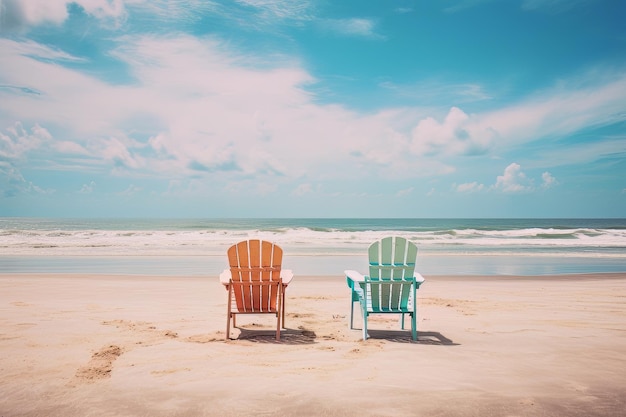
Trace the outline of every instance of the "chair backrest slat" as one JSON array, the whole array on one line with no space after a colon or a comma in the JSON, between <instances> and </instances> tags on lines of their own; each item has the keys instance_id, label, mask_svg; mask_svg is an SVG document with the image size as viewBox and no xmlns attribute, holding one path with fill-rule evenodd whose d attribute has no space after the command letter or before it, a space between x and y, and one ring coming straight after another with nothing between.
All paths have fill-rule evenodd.
<instances>
[{"instance_id":1,"label":"chair backrest slat","mask_svg":"<svg viewBox=\"0 0 626 417\"><path fill-rule=\"evenodd\" d=\"M414 278L398 280L373 280L367 277L365 289L372 311L379 311L406 310L409 306L409 301L412 288L417 285Z\"/></svg>"},{"instance_id":2,"label":"chair backrest slat","mask_svg":"<svg viewBox=\"0 0 626 417\"><path fill-rule=\"evenodd\" d=\"M366 290L371 300L371 310L376 311L391 311L407 309L412 288L416 288L416 282L414 276L417 253L417 245L401 237L386 237L371 244L368 250L369 262L369 275L366 279Z\"/></svg>"},{"instance_id":3,"label":"chair backrest slat","mask_svg":"<svg viewBox=\"0 0 626 417\"><path fill-rule=\"evenodd\" d=\"M230 247L227 252L229 260L231 275L231 281L234 285L233 292L237 308L241 312L271 312L276 310L278 296L279 292L282 257L282 248L270 242L257 240L249 240L240 242Z\"/></svg>"},{"instance_id":4,"label":"chair backrest slat","mask_svg":"<svg viewBox=\"0 0 626 417\"><path fill-rule=\"evenodd\" d=\"M417 254L417 246L413 243L401 237L387 237L373 243L368 249L369 261L369 276L373 279L400 279L413 276L415 271L415 265Z\"/></svg>"}]
</instances>

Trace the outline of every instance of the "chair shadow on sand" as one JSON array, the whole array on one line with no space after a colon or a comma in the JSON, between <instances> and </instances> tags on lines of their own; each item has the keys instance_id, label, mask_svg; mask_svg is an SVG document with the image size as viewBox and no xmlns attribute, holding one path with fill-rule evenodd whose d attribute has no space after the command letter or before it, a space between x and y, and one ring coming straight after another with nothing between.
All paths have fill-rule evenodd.
<instances>
[{"instance_id":1,"label":"chair shadow on sand","mask_svg":"<svg viewBox=\"0 0 626 417\"><path fill-rule=\"evenodd\" d=\"M237 338L231 341L244 340L256 343L267 344L305 345L317 343L316 342L317 335L313 331L305 329L281 329L281 340L276 340L274 330L247 329L242 327L237 328L240 332Z\"/></svg>"},{"instance_id":2,"label":"chair shadow on sand","mask_svg":"<svg viewBox=\"0 0 626 417\"><path fill-rule=\"evenodd\" d=\"M418 334L417 341L412 340L412 337L410 332L398 330L379 330L368 328L368 333L369 335L368 340L384 340L399 343L446 346L458 346L459 344L444 336L441 333L432 331L419 331Z\"/></svg>"},{"instance_id":3,"label":"chair shadow on sand","mask_svg":"<svg viewBox=\"0 0 626 417\"><path fill-rule=\"evenodd\" d=\"M283 329L281 332L281 340L276 340L274 331L270 329L266 330L239 328L240 333L236 339L231 339L231 341L245 340L250 342L264 344L306 345L315 344L317 337L316 333L310 330L304 329ZM411 332L396 330L382 330L368 329L369 336L368 340L385 340L390 342L427 345L444 346L456 346L460 345L438 332L430 331L419 331L417 341L412 340Z\"/></svg>"}]
</instances>

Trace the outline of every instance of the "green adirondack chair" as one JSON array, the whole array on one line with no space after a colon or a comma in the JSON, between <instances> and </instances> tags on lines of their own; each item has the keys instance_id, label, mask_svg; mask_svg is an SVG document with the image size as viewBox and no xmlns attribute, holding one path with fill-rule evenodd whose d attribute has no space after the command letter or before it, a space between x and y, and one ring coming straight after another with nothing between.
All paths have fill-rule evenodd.
<instances>
[{"instance_id":1,"label":"green adirondack chair","mask_svg":"<svg viewBox=\"0 0 626 417\"><path fill-rule=\"evenodd\" d=\"M415 266L417 254L417 248L415 244L401 237L386 237L371 244L368 251L369 261L369 275L365 276L355 271L346 270L347 283L351 290L351 305L350 328L353 329L354 302L359 302L363 318L363 340L367 339L368 316L372 314L401 314L401 328L404 329L404 320L405 314L409 314L411 318L412 339L417 341L417 308L416 291L425 280L420 274L415 272Z\"/></svg>"}]
</instances>

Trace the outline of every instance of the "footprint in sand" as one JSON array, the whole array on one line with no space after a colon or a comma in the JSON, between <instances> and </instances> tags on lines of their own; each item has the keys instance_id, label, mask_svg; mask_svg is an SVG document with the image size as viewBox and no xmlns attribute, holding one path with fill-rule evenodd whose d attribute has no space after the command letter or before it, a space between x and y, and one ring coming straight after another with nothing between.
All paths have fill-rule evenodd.
<instances>
[{"instance_id":1,"label":"footprint in sand","mask_svg":"<svg viewBox=\"0 0 626 417\"><path fill-rule=\"evenodd\" d=\"M299 327L299 331L300 329L301 331L302 336L309 338L316 338L316 333L310 330L307 330L301 327Z\"/></svg>"},{"instance_id":2,"label":"footprint in sand","mask_svg":"<svg viewBox=\"0 0 626 417\"><path fill-rule=\"evenodd\" d=\"M306 318L315 316L313 314L305 313L287 313L287 317L294 318Z\"/></svg>"},{"instance_id":3,"label":"footprint in sand","mask_svg":"<svg viewBox=\"0 0 626 417\"><path fill-rule=\"evenodd\" d=\"M220 341L224 341L224 332L218 331L212 334L207 334L193 335L186 338L185 341L195 343L206 343Z\"/></svg>"},{"instance_id":4,"label":"footprint in sand","mask_svg":"<svg viewBox=\"0 0 626 417\"><path fill-rule=\"evenodd\" d=\"M16 302L11 302L12 305L19 307L27 307L32 305L30 304L25 302L19 301L14 301Z\"/></svg>"},{"instance_id":5,"label":"footprint in sand","mask_svg":"<svg viewBox=\"0 0 626 417\"><path fill-rule=\"evenodd\" d=\"M152 375L161 376L167 375L183 371L191 371L191 368L187 367L182 368L172 369L156 370L151 372Z\"/></svg>"},{"instance_id":6,"label":"footprint in sand","mask_svg":"<svg viewBox=\"0 0 626 417\"><path fill-rule=\"evenodd\" d=\"M148 322L143 322L141 321L135 322L124 320L112 320L110 321L103 321L101 324L109 326L114 326L119 329L125 330L133 334L137 334L141 338L135 343L141 345L149 345L157 343L165 337L166 338L175 339L179 337L177 332L170 330L160 330L155 326Z\"/></svg>"},{"instance_id":7,"label":"footprint in sand","mask_svg":"<svg viewBox=\"0 0 626 417\"><path fill-rule=\"evenodd\" d=\"M112 370L114 361L123 353L123 349L116 345L110 345L101 349L93 354L87 365L78 369L75 375L75 379L87 383L92 383L102 379L109 378Z\"/></svg>"},{"instance_id":8,"label":"footprint in sand","mask_svg":"<svg viewBox=\"0 0 626 417\"><path fill-rule=\"evenodd\" d=\"M333 346L319 346L321 347L317 347L318 350L329 351L334 351L337 349Z\"/></svg>"}]
</instances>

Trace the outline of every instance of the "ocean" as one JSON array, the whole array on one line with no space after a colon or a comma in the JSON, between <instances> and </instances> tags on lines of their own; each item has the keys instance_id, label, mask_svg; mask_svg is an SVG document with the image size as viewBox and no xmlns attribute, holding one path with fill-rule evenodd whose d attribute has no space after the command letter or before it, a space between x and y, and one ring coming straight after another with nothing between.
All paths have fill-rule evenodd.
<instances>
[{"instance_id":1,"label":"ocean","mask_svg":"<svg viewBox=\"0 0 626 417\"><path fill-rule=\"evenodd\" d=\"M230 245L245 239L265 239L279 244L285 252L283 266L293 270L295 275L342 275L346 268L365 272L367 265L367 248L370 243L385 236L400 235L412 241L418 245L418 270L424 275L539 275L626 272L626 219L302 219L76 219L0 218L0 273L105 273L195 276L217 276L227 265L225 252Z\"/></svg>"}]
</instances>

